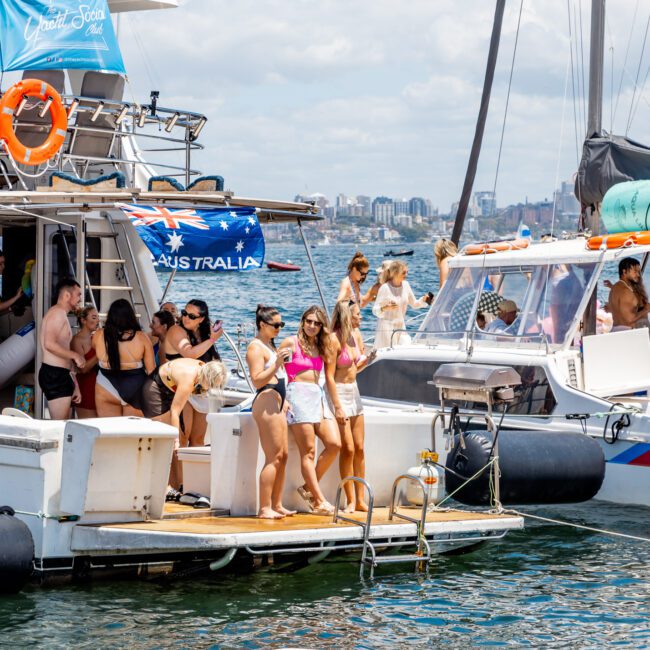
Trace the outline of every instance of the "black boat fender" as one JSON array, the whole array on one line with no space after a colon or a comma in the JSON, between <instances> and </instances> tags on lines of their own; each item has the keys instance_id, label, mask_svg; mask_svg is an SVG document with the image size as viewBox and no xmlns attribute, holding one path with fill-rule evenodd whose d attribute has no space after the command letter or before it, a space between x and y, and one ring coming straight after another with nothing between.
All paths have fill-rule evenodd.
<instances>
[{"instance_id":1,"label":"black boat fender","mask_svg":"<svg viewBox=\"0 0 650 650\"><path fill-rule=\"evenodd\" d=\"M593 498L601 487L605 473L605 460L603 452L598 442L582 433L509 430L501 429L498 435L499 466L500 470L500 500L503 505L520 505L574 503L582 502ZM489 463L492 456L493 440L492 433L482 430L463 433L464 447L460 442L460 435L456 434L454 447L447 458L446 487L449 494ZM490 505L490 467L455 494L454 498L465 505Z\"/></svg>"},{"instance_id":2,"label":"black boat fender","mask_svg":"<svg viewBox=\"0 0 650 650\"><path fill-rule=\"evenodd\" d=\"M9 506L0 506L0 593L9 594L19 592L29 579L33 570L34 548L34 540L28 527L22 520L15 518L15 511Z\"/></svg>"}]
</instances>

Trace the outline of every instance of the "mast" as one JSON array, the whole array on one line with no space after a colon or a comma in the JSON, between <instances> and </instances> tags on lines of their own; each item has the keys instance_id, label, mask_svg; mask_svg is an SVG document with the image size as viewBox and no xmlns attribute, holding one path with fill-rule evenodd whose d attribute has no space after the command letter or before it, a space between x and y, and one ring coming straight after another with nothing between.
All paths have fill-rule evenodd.
<instances>
[{"instance_id":1,"label":"mast","mask_svg":"<svg viewBox=\"0 0 650 650\"><path fill-rule=\"evenodd\" d=\"M591 16L589 88L588 119L586 138L600 136L602 129L603 70L604 64L605 0L592 0ZM594 290L586 309L583 322L583 329L584 335L596 334L597 292ZM586 227L591 231L592 235L598 235L600 230L600 203L586 209Z\"/></svg>"},{"instance_id":2,"label":"mast","mask_svg":"<svg viewBox=\"0 0 650 650\"><path fill-rule=\"evenodd\" d=\"M496 5L491 38L480 107L470 157L457 213L451 238L454 243L458 245L462 232L465 218L471 195L476 173L488 111L492 86L497 59L499 45L505 5L505 0L497 0Z\"/></svg>"}]
</instances>

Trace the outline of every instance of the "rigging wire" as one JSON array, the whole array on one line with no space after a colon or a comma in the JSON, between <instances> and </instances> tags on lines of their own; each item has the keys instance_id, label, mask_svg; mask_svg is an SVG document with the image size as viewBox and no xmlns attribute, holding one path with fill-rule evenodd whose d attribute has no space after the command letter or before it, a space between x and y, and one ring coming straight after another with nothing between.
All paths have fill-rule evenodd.
<instances>
[{"instance_id":1,"label":"rigging wire","mask_svg":"<svg viewBox=\"0 0 650 650\"><path fill-rule=\"evenodd\" d=\"M649 13L646 26L640 55L636 75L631 103L625 132L626 138L628 134L631 126L634 107L640 72L648 36L648 31L650 27L650 15Z\"/></svg>"},{"instance_id":2,"label":"rigging wire","mask_svg":"<svg viewBox=\"0 0 650 650\"><path fill-rule=\"evenodd\" d=\"M580 44L580 69L582 93L582 104L584 125L586 130L588 122L587 117L587 89L584 58L584 37L582 16L583 12L582 7L582 0L579 0L578 10L579 20Z\"/></svg>"},{"instance_id":3,"label":"rigging wire","mask_svg":"<svg viewBox=\"0 0 650 650\"><path fill-rule=\"evenodd\" d=\"M640 0L637 0L632 21L624 58L616 101L612 118L612 133L613 131L613 126L622 90L622 87L628 59L633 33L639 6Z\"/></svg>"},{"instance_id":4,"label":"rigging wire","mask_svg":"<svg viewBox=\"0 0 650 650\"><path fill-rule=\"evenodd\" d=\"M575 76L575 66L573 54L573 46L574 36L572 27L571 12L571 0L567 0L567 8L569 39L569 46L571 73L571 78L573 105L574 130L576 153L576 166L578 166L580 161L580 150L578 124L578 117ZM581 204L581 187L578 177L577 188L577 199Z\"/></svg>"},{"instance_id":5,"label":"rigging wire","mask_svg":"<svg viewBox=\"0 0 650 650\"><path fill-rule=\"evenodd\" d=\"M644 100L647 105L648 101L643 95L650 71L650 65L646 71L643 83L640 90L639 95L633 110L630 121L630 129L635 118L640 104L642 99Z\"/></svg>"}]
</instances>

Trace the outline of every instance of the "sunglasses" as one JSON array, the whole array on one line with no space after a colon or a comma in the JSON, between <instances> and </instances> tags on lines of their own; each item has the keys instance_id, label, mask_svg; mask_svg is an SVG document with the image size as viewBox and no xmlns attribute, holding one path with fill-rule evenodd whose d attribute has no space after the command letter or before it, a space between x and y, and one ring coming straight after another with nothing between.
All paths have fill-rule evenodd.
<instances>
[{"instance_id":1,"label":"sunglasses","mask_svg":"<svg viewBox=\"0 0 650 650\"><path fill-rule=\"evenodd\" d=\"M311 319L305 319L303 323L308 324L315 327L322 327L322 323L320 321Z\"/></svg>"},{"instance_id":2,"label":"sunglasses","mask_svg":"<svg viewBox=\"0 0 650 650\"><path fill-rule=\"evenodd\" d=\"M368 275L368 271L364 272L359 272L361 278L366 278Z\"/></svg>"},{"instance_id":3,"label":"sunglasses","mask_svg":"<svg viewBox=\"0 0 650 650\"><path fill-rule=\"evenodd\" d=\"M186 317L193 321L202 318L203 316L190 313L189 313L185 310L181 310L181 315L182 317Z\"/></svg>"},{"instance_id":4,"label":"sunglasses","mask_svg":"<svg viewBox=\"0 0 650 650\"><path fill-rule=\"evenodd\" d=\"M274 329L279 329L284 328L286 322L282 321L274 323L273 323L266 321L262 321L269 326L276 328Z\"/></svg>"}]
</instances>

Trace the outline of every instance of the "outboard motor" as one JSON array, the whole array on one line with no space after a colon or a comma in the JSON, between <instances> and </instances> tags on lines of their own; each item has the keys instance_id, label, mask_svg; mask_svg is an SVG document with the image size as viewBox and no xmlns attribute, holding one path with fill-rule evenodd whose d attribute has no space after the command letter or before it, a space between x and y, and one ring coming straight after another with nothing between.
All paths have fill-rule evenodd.
<instances>
[{"instance_id":1,"label":"outboard motor","mask_svg":"<svg viewBox=\"0 0 650 650\"><path fill-rule=\"evenodd\" d=\"M32 574L34 553L34 542L30 531L26 524L15 517L15 511L10 506L0 506L0 593L7 594L19 592Z\"/></svg>"},{"instance_id":2,"label":"outboard motor","mask_svg":"<svg viewBox=\"0 0 650 650\"><path fill-rule=\"evenodd\" d=\"M519 505L577 503L591 499L597 494L603 482L605 474L605 458L599 443L582 433L501 430L498 434L498 445L500 477L500 502L504 505ZM475 474L491 460L494 445L492 432L484 431L471 431L455 436L454 446L447 458L446 484L450 493L461 486L464 481ZM454 498L466 505L487 505L491 503L490 488L490 471L487 469L455 494Z\"/></svg>"}]
</instances>

